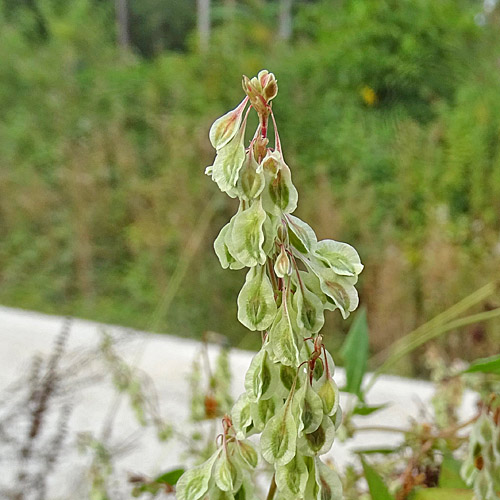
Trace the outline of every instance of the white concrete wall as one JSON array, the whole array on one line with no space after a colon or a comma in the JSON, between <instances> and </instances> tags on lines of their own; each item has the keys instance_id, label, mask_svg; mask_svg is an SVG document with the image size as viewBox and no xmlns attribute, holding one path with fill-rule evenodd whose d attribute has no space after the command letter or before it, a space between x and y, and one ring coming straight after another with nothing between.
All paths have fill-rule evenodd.
<instances>
[{"instance_id":1,"label":"white concrete wall","mask_svg":"<svg viewBox=\"0 0 500 500\"><path fill-rule=\"evenodd\" d=\"M149 374L155 383L162 412L177 429L192 428L189 422L189 396L188 377L193 359L199 351L200 343L170 336L134 332L81 320L74 320L64 363L68 363L83 352L98 344L100 337L99 331L104 328L119 339L119 352L124 358ZM0 398L9 394L6 390L30 366L30 360L35 353L49 354L54 340L60 331L64 320L60 317L0 307ZM90 430L98 434L110 409L116 402L114 389L109 382L75 389L72 395L73 411L70 421L70 437L67 443L68 449L51 482L51 491L54 498L82 498L83 475L88 462L75 452L74 436L78 432ZM158 443L152 430L141 430L136 434L137 424L127 403L122 401L113 430L112 440L118 444L136 432L131 452L118 456L117 467L122 478L129 472L139 472L151 475L184 464L182 453L185 448L182 442L174 440L164 444ZM358 425L381 425L401 427L408 426L411 419L420 419L423 412L430 412L429 400L433 392L432 386L427 382L385 376L381 378L370 394L369 404L390 403L388 408L372 416L359 418ZM385 432L365 432L345 444L335 443L330 457L341 467L350 462L357 462L352 450L369 447L385 447L398 443L399 435ZM235 396L242 392L244 375L253 353L234 349L231 355L231 368L234 375L232 388ZM0 457L0 469L12 473L15 467L15 457ZM473 396L469 394L462 410L464 418L474 413ZM343 383L344 372L337 368L335 378L340 387ZM3 474L0 485L13 479L7 474ZM95 368L89 365L89 374ZM213 347L211 356L217 351Z\"/></svg>"}]
</instances>

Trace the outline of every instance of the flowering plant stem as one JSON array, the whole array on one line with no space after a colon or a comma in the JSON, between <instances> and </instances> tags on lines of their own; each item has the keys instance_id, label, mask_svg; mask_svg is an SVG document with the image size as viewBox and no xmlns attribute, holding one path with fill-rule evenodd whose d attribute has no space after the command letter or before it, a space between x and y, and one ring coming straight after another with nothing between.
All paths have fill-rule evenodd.
<instances>
[{"instance_id":1,"label":"flowering plant stem","mask_svg":"<svg viewBox=\"0 0 500 500\"><path fill-rule=\"evenodd\" d=\"M281 500L340 500L343 496L341 482L335 471L319 458L329 451L342 418L338 388L333 379L335 364L324 346L321 331L326 310L338 310L345 319L359 305L355 285L363 266L355 249L350 245L333 240L318 240L313 230L308 224L292 214L297 207L298 197L289 166L285 162L276 120L272 110L272 101L278 93L277 80L271 72L262 71L252 79L243 76L243 89L246 95L238 106L215 121L208 136L216 152L215 161L206 170L221 191L240 201L238 211L221 230L214 243L214 248L223 269L248 269L245 282L237 298L239 321L251 331L261 332L262 349L255 355L245 376L245 391L236 402L229 415L223 417L223 429L218 439L219 447L208 461L182 475L177 486L177 500L256 499L255 470L259 458L250 435L260 436L261 457L274 469L266 500L272 500L277 494ZM258 114L258 126L245 148L247 117L252 110ZM267 137L269 116L274 129L274 146Z\"/></svg>"}]
</instances>

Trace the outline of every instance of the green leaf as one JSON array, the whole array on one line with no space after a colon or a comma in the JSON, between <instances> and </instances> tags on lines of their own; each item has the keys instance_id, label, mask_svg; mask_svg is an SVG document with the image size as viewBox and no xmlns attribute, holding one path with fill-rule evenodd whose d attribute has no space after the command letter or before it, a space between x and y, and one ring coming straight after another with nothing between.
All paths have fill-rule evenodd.
<instances>
[{"instance_id":1,"label":"green leaf","mask_svg":"<svg viewBox=\"0 0 500 500\"><path fill-rule=\"evenodd\" d=\"M217 155L211 169L211 174L213 179L218 185L220 190L227 193L232 197L236 197L235 189L245 157L244 139L245 127L241 127L231 140L217 151Z\"/></svg>"},{"instance_id":2,"label":"green leaf","mask_svg":"<svg viewBox=\"0 0 500 500\"><path fill-rule=\"evenodd\" d=\"M153 481L156 483L160 483L169 485L173 486L177 483L179 479L185 471L184 469L180 468L179 469L175 469L164 473L156 477Z\"/></svg>"},{"instance_id":3,"label":"green leaf","mask_svg":"<svg viewBox=\"0 0 500 500\"><path fill-rule=\"evenodd\" d=\"M353 449L352 452L356 454L383 454L385 455L393 453L399 449L399 448L395 447L397 448L392 447L394 448L367 448Z\"/></svg>"},{"instance_id":4,"label":"green leaf","mask_svg":"<svg viewBox=\"0 0 500 500\"><path fill-rule=\"evenodd\" d=\"M276 316L277 310L272 286L263 266L255 266L248 271L245 282L238 296L238 318L241 323L249 329L253 331L257 330L262 331L268 328Z\"/></svg>"},{"instance_id":5,"label":"green leaf","mask_svg":"<svg viewBox=\"0 0 500 500\"><path fill-rule=\"evenodd\" d=\"M366 481L367 481L370 493L373 500L394 500L394 497L390 493L387 487L380 476L369 464L362 460L362 464Z\"/></svg>"},{"instance_id":6,"label":"green leaf","mask_svg":"<svg viewBox=\"0 0 500 500\"><path fill-rule=\"evenodd\" d=\"M358 403L353 412L354 415L368 416L376 412L384 409L388 407L390 403L386 403L379 405L372 405L374 406L367 405L363 403Z\"/></svg>"},{"instance_id":7,"label":"green leaf","mask_svg":"<svg viewBox=\"0 0 500 500\"><path fill-rule=\"evenodd\" d=\"M458 489L444 488L427 488L423 489L415 490L410 500L473 500L474 496L473 491L469 490Z\"/></svg>"},{"instance_id":8,"label":"green leaf","mask_svg":"<svg viewBox=\"0 0 500 500\"><path fill-rule=\"evenodd\" d=\"M334 270L338 275L351 276L357 276L363 269L358 253L353 247L345 243L327 239L318 242L315 248L314 253L324 265Z\"/></svg>"},{"instance_id":9,"label":"green leaf","mask_svg":"<svg viewBox=\"0 0 500 500\"><path fill-rule=\"evenodd\" d=\"M361 390L361 386L366 369L369 345L368 342L368 327L365 309L361 309L355 318L344 343L341 349L341 354L345 362L346 378L346 385L342 390L358 395L362 400Z\"/></svg>"},{"instance_id":10,"label":"green leaf","mask_svg":"<svg viewBox=\"0 0 500 500\"><path fill-rule=\"evenodd\" d=\"M231 235L231 241L226 241L229 251L234 258L246 266L251 267L264 264L266 260L266 255L262 247L264 240L263 225L266 219L266 214L259 199L248 208L235 215Z\"/></svg>"},{"instance_id":11,"label":"green leaf","mask_svg":"<svg viewBox=\"0 0 500 500\"><path fill-rule=\"evenodd\" d=\"M293 417L289 400L287 402L277 414L268 421L262 433L261 440L261 448L264 459L271 464L284 465L291 461L295 455L296 450L297 427Z\"/></svg>"},{"instance_id":12,"label":"green leaf","mask_svg":"<svg viewBox=\"0 0 500 500\"><path fill-rule=\"evenodd\" d=\"M500 354L486 358L483 358L476 360L470 364L469 368L463 371L462 373L489 373L496 374L500 375Z\"/></svg>"},{"instance_id":13,"label":"green leaf","mask_svg":"<svg viewBox=\"0 0 500 500\"><path fill-rule=\"evenodd\" d=\"M176 491L177 500L200 500L207 493L212 470L214 463L220 453L217 451L205 462L199 466L185 472L177 482Z\"/></svg>"},{"instance_id":14,"label":"green leaf","mask_svg":"<svg viewBox=\"0 0 500 500\"><path fill-rule=\"evenodd\" d=\"M285 465L276 466L276 474L275 478L277 487L282 496L288 500L295 500L299 498L302 498L307 484L308 476L308 470L303 457L299 455L295 455L292 460Z\"/></svg>"},{"instance_id":15,"label":"green leaf","mask_svg":"<svg viewBox=\"0 0 500 500\"><path fill-rule=\"evenodd\" d=\"M275 358L283 364L288 366L297 367L299 364L299 349L297 343L297 338L293 329L292 324L286 307L284 304L278 312L269 333L269 339Z\"/></svg>"},{"instance_id":16,"label":"green leaf","mask_svg":"<svg viewBox=\"0 0 500 500\"><path fill-rule=\"evenodd\" d=\"M254 357L245 376L245 388L249 401L256 402L262 399L268 399L273 396L278 382L278 378L277 367L270 361L268 353L265 349L261 349Z\"/></svg>"},{"instance_id":17,"label":"green leaf","mask_svg":"<svg viewBox=\"0 0 500 500\"><path fill-rule=\"evenodd\" d=\"M443 459L440 470L439 479L439 488L452 488L467 489L467 485L462 478L460 474L462 463L451 456L447 454Z\"/></svg>"}]
</instances>

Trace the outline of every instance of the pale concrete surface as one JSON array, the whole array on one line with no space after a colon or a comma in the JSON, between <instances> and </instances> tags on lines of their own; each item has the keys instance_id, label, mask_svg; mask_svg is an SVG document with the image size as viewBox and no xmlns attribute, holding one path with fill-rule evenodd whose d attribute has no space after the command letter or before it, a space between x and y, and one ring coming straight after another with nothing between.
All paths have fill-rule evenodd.
<instances>
[{"instance_id":1,"label":"pale concrete surface","mask_svg":"<svg viewBox=\"0 0 500 500\"><path fill-rule=\"evenodd\" d=\"M143 370L154 380L162 413L178 430L189 425L189 389L188 378L193 360L200 350L199 342L169 336L135 332L114 326L106 326L84 320L73 320L65 360L99 344L100 332L104 329L118 339L118 353L131 363ZM0 306L0 398L7 394L4 390L29 368L30 360L35 353L49 355L54 340L62 328L63 318L9 308ZM123 478L129 472L140 472L151 475L185 463L182 455L185 445L176 439L165 444L158 443L151 429L137 431L138 426L127 403L122 401L113 428L112 436L118 444L131 435L135 436L132 452L117 457L117 468ZM430 412L429 400L433 393L432 385L422 381L382 376L370 393L369 404L389 403L388 408L369 417L361 417L357 425L378 425L406 427L413 418L418 419L423 411ZM76 449L74 438L77 432L90 431L99 434L103 422L115 401L114 388L107 382L89 387L74 388L73 411L70 421L70 437L67 443L70 450ZM84 473L88 462L73 450L63 457L51 482L51 498L72 499L84 498ZM386 447L398 443L399 435L390 433L365 432L344 444L336 442L330 455L340 467L357 460L351 450L370 447ZM233 349L230 360L233 377L232 390L235 396L242 392L244 375L254 353ZM468 393L462 410L463 418L474 413L474 397ZM335 378L340 387L344 381L344 372L337 368ZM10 467L5 468L5 460L0 463L0 469L7 472ZM210 348L210 356L216 355L216 348ZM4 484L9 476L4 474L0 484ZM342 396L342 404L346 405L346 398Z\"/></svg>"}]
</instances>

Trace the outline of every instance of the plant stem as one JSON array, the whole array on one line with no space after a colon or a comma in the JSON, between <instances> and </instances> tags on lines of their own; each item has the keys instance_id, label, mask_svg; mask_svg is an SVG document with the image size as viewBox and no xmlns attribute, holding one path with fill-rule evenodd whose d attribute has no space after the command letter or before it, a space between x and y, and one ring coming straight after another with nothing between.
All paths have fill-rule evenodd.
<instances>
[{"instance_id":1,"label":"plant stem","mask_svg":"<svg viewBox=\"0 0 500 500\"><path fill-rule=\"evenodd\" d=\"M274 473L272 479L266 500L273 500L277 489L277 487L275 479L275 475Z\"/></svg>"}]
</instances>

